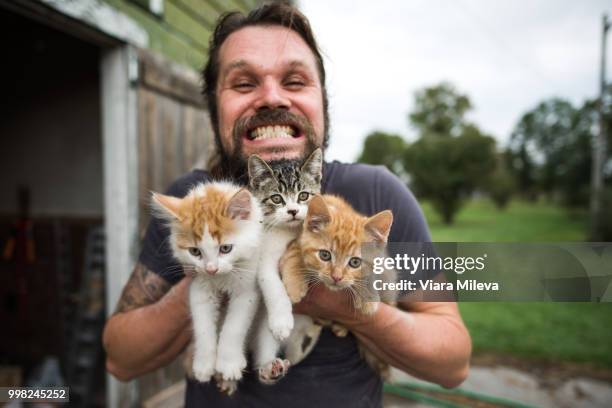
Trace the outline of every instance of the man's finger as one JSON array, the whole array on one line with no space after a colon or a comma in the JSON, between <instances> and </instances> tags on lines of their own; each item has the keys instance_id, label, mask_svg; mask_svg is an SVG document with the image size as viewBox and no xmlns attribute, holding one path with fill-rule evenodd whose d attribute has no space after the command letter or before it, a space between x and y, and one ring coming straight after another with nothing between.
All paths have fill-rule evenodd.
<instances>
[{"instance_id":1,"label":"man's finger","mask_svg":"<svg viewBox=\"0 0 612 408\"><path fill-rule=\"evenodd\" d=\"M309 305L307 304L309 303L308 294L301 300L301 301L295 304L293 304L293 313L298 313L307 314L307 313L310 309Z\"/></svg>"}]
</instances>

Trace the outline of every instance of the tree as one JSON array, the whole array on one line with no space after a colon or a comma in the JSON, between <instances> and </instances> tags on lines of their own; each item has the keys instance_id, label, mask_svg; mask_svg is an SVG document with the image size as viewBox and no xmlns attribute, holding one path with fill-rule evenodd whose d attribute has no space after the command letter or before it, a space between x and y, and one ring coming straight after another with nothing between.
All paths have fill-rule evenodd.
<instances>
[{"instance_id":1,"label":"tree","mask_svg":"<svg viewBox=\"0 0 612 408\"><path fill-rule=\"evenodd\" d=\"M459 94L451 84L444 82L438 85L418 91L415 96L415 108L413 112L409 114L409 120L421 135L452 136L458 136L461 132L465 123L465 113L472 109L472 105L469 99L466 95Z\"/></svg>"},{"instance_id":2,"label":"tree","mask_svg":"<svg viewBox=\"0 0 612 408\"><path fill-rule=\"evenodd\" d=\"M415 99L415 109L409 116L412 123L419 131L419 140L407 148L403 159L404 167L411 176L412 186L416 193L430 200L435 210L441 215L444 222L450 224L466 198L477 188L484 186L487 176L495 167L495 142L493 138L485 135L473 124L466 121L465 115L472 105L468 97L459 93L448 82L417 92Z\"/></svg>"},{"instance_id":3,"label":"tree","mask_svg":"<svg viewBox=\"0 0 612 408\"><path fill-rule=\"evenodd\" d=\"M495 170L488 179L486 183L486 190L498 209L502 210L505 209L516 189L516 180L512 173L508 167L508 158L509 152L504 152L497 155Z\"/></svg>"},{"instance_id":4,"label":"tree","mask_svg":"<svg viewBox=\"0 0 612 408\"><path fill-rule=\"evenodd\" d=\"M514 154L513 163L519 175L520 187L529 193L533 189L547 193L551 195L560 184L561 179L566 176L567 170L564 160L566 159L568 147L574 143L576 122L579 116L575 108L567 101L558 98L554 98L542 102L535 108L522 116L511 135L510 144L510 149Z\"/></svg>"},{"instance_id":5,"label":"tree","mask_svg":"<svg viewBox=\"0 0 612 408\"><path fill-rule=\"evenodd\" d=\"M446 224L452 224L454 217L465 201L477 187L482 186L488 175L495 166L495 142L493 138L481 134L474 128L469 132L465 132L459 136L451 138L422 138L410 146L406 151L404 164L412 177L412 186L416 193L430 200L435 210L439 213Z\"/></svg>"},{"instance_id":6,"label":"tree","mask_svg":"<svg viewBox=\"0 0 612 408\"><path fill-rule=\"evenodd\" d=\"M510 172L514 175L514 179L517 181L517 185L524 197L534 202L538 194L536 169L536 165L527 151L527 146L521 145L516 152L509 148L506 156L507 166Z\"/></svg>"},{"instance_id":7,"label":"tree","mask_svg":"<svg viewBox=\"0 0 612 408\"><path fill-rule=\"evenodd\" d=\"M510 151L510 166L518 181L519 187L525 195L534 196L540 191L552 197L559 197L563 204L574 207L588 205L592 166L592 144L598 125L598 118L595 100L588 100L578 109L573 107L570 102L557 98L553 98L542 102L522 116L512 133L509 147ZM612 118L609 114L606 121L612 126ZM612 94L612 88L608 91Z\"/></svg>"},{"instance_id":8,"label":"tree","mask_svg":"<svg viewBox=\"0 0 612 408\"><path fill-rule=\"evenodd\" d=\"M361 154L358 159L358 162L377 165L384 165L391 171L400 177L404 177L404 172L402 164L402 159L406 144L403 138L399 135L386 133L381 131L374 131L367 136L364 142L364 146Z\"/></svg>"}]
</instances>

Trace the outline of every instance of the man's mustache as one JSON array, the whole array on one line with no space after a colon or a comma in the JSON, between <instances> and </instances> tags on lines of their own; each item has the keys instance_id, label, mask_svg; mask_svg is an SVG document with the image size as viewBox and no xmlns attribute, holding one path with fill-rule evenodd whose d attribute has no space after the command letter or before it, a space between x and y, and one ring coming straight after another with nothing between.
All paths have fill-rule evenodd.
<instances>
[{"instance_id":1,"label":"man's mustache","mask_svg":"<svg viewBox=\"0 0 612 408\"><path fill-rule=\"evenodd\" d=\"M233 130L234 146L240 146L242 141L243 136L248 135L249 132L258 127L278 125L279 126L291 126L297 133L305 136L309 141L314 142L315 138L314 129L312 125L306 118L290 112L285 109L274 108L276 109L267 109L259 111L250 117L238 119L235 124Z\"/></svg>"},{"instance_id":2,"label":"man's mustache","mask_svg":"<svg viewBox=\"0 0 612 408\"><path fill-rule=\"evenodd\" d=\"M220 179L229 178L242 185L248 184L247 158L242 155L243 138L247 133L258 127L274 125L293 127L299 134L303 135L306 139L304 154L308 155L317 148L315 131L311 123L304 117L289 112L285 109L268 109L259 111L255 114L247 118L238 119L234 124L232 136L234 143L233 151L227 151L222 148L220 152L221 156L219 161L211 171L214 178ZM282 147L280 147L278 153L282 153Z\"/></svg>"}]
</instances>

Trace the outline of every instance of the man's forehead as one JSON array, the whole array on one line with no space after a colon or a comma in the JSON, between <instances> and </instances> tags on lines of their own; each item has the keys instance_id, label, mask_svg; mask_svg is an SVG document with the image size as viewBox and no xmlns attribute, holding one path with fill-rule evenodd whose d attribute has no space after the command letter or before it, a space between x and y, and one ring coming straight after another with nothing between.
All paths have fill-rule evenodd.
<instances>
[{"instance_id":1,"label":"man's forehead","mask_svg":"<svg viewBox=\"0 0 612 408\"><path fill-rule=\"evenodd\" d=\"M302 38L295 31L279 26L252 26L240 29L230 35L223 44L220 50L219 58L221 75L226 75L231 71L236 69L261 68L281 68L286 69L293 68L316 69L316 64L314 54Z\"/></svg>"}]
</instances>

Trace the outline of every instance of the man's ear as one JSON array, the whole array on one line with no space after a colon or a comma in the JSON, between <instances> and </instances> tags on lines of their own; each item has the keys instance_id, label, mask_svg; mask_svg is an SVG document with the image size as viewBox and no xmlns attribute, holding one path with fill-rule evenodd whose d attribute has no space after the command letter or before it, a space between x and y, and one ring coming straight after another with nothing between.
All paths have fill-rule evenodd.
<instances>
[{"instance_id":1,"label":"man's ear","mask_svg":"<svg viewBox=\"0 0 612 408\"><path fill-rule=\"evenodd\" d=\"M385 210L380 212L369 218L365 226L366 231L375 241L380 242L386 242L390 231L393 220L393 213L389 210Z\"/></svg>"},{"instance_id":2,"label":"man's ear","mask_svg":"<svg viewBox=\"0 0 612 408\"><path fill-rule=\"evenodd\" d=\"M227 210L227 214L230 218L234 219L238 218L239 219L244 220L248 219L251 213L251 195L247 189L243 188L233 195L228 204Z\"/></svg>"},{"instance_id":3,"label":"man's ear","mask_svg":"<svg viewBox=\"0 0 612 408\"><path fill-rule=\"evenodd\" d=\"M178 220L180 221L182 218L180 211L181 206L183 199L158 193L153 192L152 195L151 204L154 212L158 217L169 221Z\"/></svg>"},{"instance_id":4,"label":"man's ear","mask_svg":"<svg viewBox=\"0 0 612 408\"><path fill-rule=\"evenodd\" d=\"M277 182L273 171L267 163L257 155L251 155L248 160L249 187L253 190L265 190L278 183Z\"/></svg>"},{"instance_id":5,"label":"man's ear","mask_svg":"<svg viewBox=\"0 0 612 408\"><path fill-rule=\"evenodd\" d=\"M323 198L319 195L315 195L309 202L308 210L304 224L305 228L312 232L318 232L327 224L331 221L331 217L327 206Z\"/></svg>"},{"instance_id":6,"label":"man's ear","mask_svg":"<svg viewBox=\"0 0 612 408\"><path fill-rule=\"evenodd\" d=\"M312 179L315 184L321 184L322 174L323 154L321 148L315 149L304 163L300 169L300 172L304 178L304 176Z\"/></svg>"}]
</instances>

